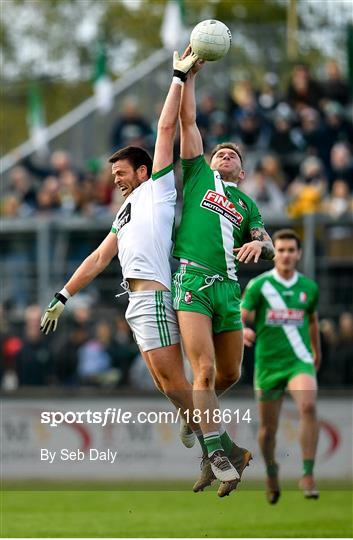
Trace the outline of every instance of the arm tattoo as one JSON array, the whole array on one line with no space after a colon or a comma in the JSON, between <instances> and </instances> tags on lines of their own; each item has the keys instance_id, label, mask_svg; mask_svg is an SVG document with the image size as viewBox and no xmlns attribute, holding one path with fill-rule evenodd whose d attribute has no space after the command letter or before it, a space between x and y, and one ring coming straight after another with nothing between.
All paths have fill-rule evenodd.
<instances>
[{"instance_id":1,"label":"arm tattoo","mask_svg":"<svg viewBox=\"0 0 353 540\"><path fill-rule=\"evenodd\" d=\"M268 234L265 229L255 228L250 231L251 236L252 240L258 240L263 244L261 254L261 258L265 260L272 260L274 257L274 249L271 238Z\"/></svg>"}]
</instances>

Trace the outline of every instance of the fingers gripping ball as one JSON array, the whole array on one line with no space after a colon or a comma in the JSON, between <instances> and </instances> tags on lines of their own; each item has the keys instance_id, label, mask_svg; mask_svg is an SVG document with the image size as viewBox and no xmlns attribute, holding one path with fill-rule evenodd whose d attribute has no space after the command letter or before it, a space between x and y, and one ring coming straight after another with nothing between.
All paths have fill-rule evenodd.
<instances>
[{"instance_id":1,"label":"fingers gripping ball","mask_svg":"<svg viewBox=\"0 0 353 540\"><path fill-rule=\"evenodd\" d=\"M228 51L230 47L232 38L231 33L227 26L219 20L205 20L196 25L192 31L190 38L190 42L192 50L201 60L212 61L218 60L224 56Z\"/></svg>"},{"instance_id":2,"label":"fingers gripping ball","mask_svg":"<svg viewBox=\"0 0 353 540\"><path fill-rule=\"evenodd\" d=\"M185 81L187 74L194 65L198 59L197 55L192 52L186 56L181 58L179 57L179 53L176 51L174 51L173 59L173 63L174 75L179 77L183 81Z\"/></svg>"},{"instance_id":3,"label":"fingers gripping ball","mask_svg":"<svg viewBox=\"0 0 353 540\"><path fill-rule=\"evenodd\" d=\"M59 293L56 293L54 299L51 301L42 318L40 327L42 332L45 334L49 334L52 330L54 333L57 327L58 320L65 307L66 299L64 296Z\"/></svg>"}]
</instances>

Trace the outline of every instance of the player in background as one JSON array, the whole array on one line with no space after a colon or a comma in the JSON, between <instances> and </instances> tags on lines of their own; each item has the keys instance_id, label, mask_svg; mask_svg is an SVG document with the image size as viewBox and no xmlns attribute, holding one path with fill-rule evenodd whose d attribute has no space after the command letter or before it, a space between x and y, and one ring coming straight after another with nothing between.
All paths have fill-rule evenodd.
<instances>
[{"instance_id":1,"label":"player in background","mask_svg":"<svg viewBox=\"0 0 353 540\"><path fill-rule=\"evenodd\" d=\"M115 185L121 190L125 200L115 219L111 230L98 248L87 257L74 273L61 291L57 293L42 317L41 328L45 334L56 330L58 320L69 298L86 286L107 267L114 256L118 254L124 279L122 286L129 295L129 303L126 313L126 317L145 361L158 388L169 397L172 402L183 410L193 410L191 385L185 377L181 352L179 332L171 296L171 273L169 259L172 246L172 233L175 212L176 194L173 166L173 147L178 117L182 88L188 72L198 57L185 51L182 59L174 52L174 76L159 119L153 164L150 156L144 149L130 146L117 151L110 158ZM196 436L183 421L181 429L181 437L186 447L192 446Z\"/></svg>"},{"instance_id":2,"label":"player in background","mask_svg":"<svg viewBox=\"0 0 353 540\"><path fill-rule=\"evenodd\" d=\"M219 408L217 395L222 394L239 379L243 350L242 324L240 310L240 287L238 283L237 272L239 262L257 262L259 258L272 259L274 252L271 240L265 230L261 216L254 202L237 187L237 183L245 177L240 149L232 143L224 143L216 147L212 153L210 165L206 162L203 152L203 143L196 121L195 79L204 62L198 61L190 72L183 89L180 113L181 139L181 161L183 173L183 208L181 222L177 232L173 255L180 260L180 266L173 278L173 304L177 314L185 351L191 365L194 377L193 390L194 407L201 411L201 427L204 446L203 459L201 465L201 476L194 486L194 491L201 491L212 483L216 476L222 480L217 494L222 497L235 489L244 469L248 465L251 455L249 451L234 444L222 423L213 420L213 412Z\"/></svg>"},{"instance_id":3,"label":"player in background","mask_svg":"<svg viewBox=\"0 0 353 540\"><path fill-rule=\"evenodd\" d=\"M260 423L258 437L260 447L266 466L267 477L266 486L266 494L268 502L275 505L280 495L280 490L278 478L278 465L275 459L275 441L283 395L286 389L293 398L299 412L300 420L300 440L303 462L303 475L299 483L306 498L318 498L319 494L316 489L313 472L318 439L318 423L316 413L317 384L316 375L320 365L321 355L317 311L318 295L318 287L316 283L297 271L296 267L301 257L301 244L299 236L292 229L284 229L276 232L273 237L275 252L274 269L264 273L251 280L245 289L242 305L242 317L244 325L248 322L253 322L255 330L244 327L244 344L250 347L256 342L255 353L255 385L258 401Z\"/></svg>"}]
</instances>

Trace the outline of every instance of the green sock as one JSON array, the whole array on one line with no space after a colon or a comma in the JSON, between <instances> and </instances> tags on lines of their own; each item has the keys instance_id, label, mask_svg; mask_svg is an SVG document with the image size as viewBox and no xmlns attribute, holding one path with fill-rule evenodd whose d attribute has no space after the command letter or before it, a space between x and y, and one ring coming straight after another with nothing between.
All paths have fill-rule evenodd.
<instances>
[{"instance_id":1,"label":"green sock","mask_svg":"<svg viewBox=\"0 0 353 540\"><path fill-rule=\"evenodd\" d=\"M303 462L303 476L308 475L312 475L313 473L314 463L314 459L304 459Z\"/></svg>"},{"instance_id":2,"label":"green sock","mask_svg":"<svg viewBox=\"0 0 353 540\"><path fill-rule=\"evenodd\" d=\"M276 477L278 474L278 467L277 463L273 462L269 464L266 467L267 476L270 477Z\"/></svg>"},{"instance_id":3,"label":"green sock","mask_svg":"<svg viewBox=\"0 0 353 540\"><path fill-rule=\"evenodd\" d=\"M223 433L220 429L220 438L222 446L227 457L229 457L231 455L232 449L234 444L232 440L229 436L226 430L224 429Z\"/></svg>"},{"instance_id":4,"label":"green sock","mask_svg":"<svg viewBox=\"0 0 353 540\"><path fill-rule=\"evenodd\" d=\"M209 457L216 451L219 450L223 450L218 430L217 432L212 432L205 434L204 435L203 440L204 438L204 443L207 449L207 453Z\"/></svg>"},{"instance_id":5,"label":"green sock","mask_svg":"<svg viewBox=\"0 0 353 540\"><path fill-rule=\"evenodd\" d=\"M206 445L205 446L203 435L201 430L199 429L194 432L197 437L201 447L203 455L205 456L209 454L208 453Z\"/></svg>"}]
</instances>

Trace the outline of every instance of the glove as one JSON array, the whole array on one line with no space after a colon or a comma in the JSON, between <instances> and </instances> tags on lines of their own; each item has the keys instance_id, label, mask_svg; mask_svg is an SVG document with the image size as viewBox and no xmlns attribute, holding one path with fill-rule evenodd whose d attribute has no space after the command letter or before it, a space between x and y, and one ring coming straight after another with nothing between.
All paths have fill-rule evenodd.
<instances>
[{"instance_id":1,"label":"glove","mask_svg":"<svg viewBox=\"0 0 353 540\"><path fill-rule=\"evenodd\" d=\"M173 75L181 79L181 81L185 82L187 74L192 68L196 62L199 58L196 54L192 52L188 55L185 58L181 59L178 52L174 50L173 61Z\"/></svg>"},{"instance_id":2,"label":"glove","mask_svg":"<svg viewBox=\"0 0 353 540\"><path fill-rule=\"evenodd\" d=\"M53 299L50 303L41 320L41 324L40 328L43 333L47 335L50 331L55 332L57 325L58 320L65 307L65 304L67 300L61 293L56 293Z\"/></svg>"}]
</instances>

